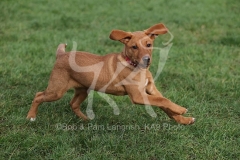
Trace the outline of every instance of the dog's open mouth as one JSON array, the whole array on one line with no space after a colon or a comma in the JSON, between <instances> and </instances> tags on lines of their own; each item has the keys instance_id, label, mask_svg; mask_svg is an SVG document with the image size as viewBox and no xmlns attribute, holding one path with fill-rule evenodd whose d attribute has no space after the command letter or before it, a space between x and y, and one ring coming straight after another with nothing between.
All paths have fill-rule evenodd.
<instances>
[{"instance_id":1,"label":"dog's open mouth","mask_svg":"<svg viewBox=\"0 0 240 160\"><path fill-rule=\"evenodd\" d=\"M135 67L137 67L139 63L138 61L130 61L129 64Z\"/></svg>"},{"instance_id":2,"label":"dog's open mouth","mask_svg":"<svg viewBox=\"0 0 240 160\"><path fill-rule=\"evenodd\" d=\"M144 62L139 62L136 60L131 60L130 58L126 57L125 60L131 65L135 67L140 67L138 68L144 69L148 68L150 65L150 61Z\"/></svg>"},{"instance_id":3,"label":"dog's open mouth","mask_svg":"<svg viewBox=\"0 0 240 160\"><path fill-rule=\"evenodd\" d=\"M150 65L150 63L146 64L139 63L138 65L141 69L145 69L149 67Z\"/></svg>"},{"instance_id":4,"label":"dog's open mouth","mask_svg":"<svg viewBox=\"0 0 240 160\"><path fill-rule=\"evenodd\" d=\"M135 67L140 67L138 68L144 69L148 68L150 65L150 63L143 63L139 62L136 60L132 61L129 61L129 64Z\"/></svg>"},{"instance_id":5,"label":"dog's open mouth","mask_svg":"<svg viewBox=\"0 0 240 160\"><path fill-rule=\"evenodd\" d=\"M131 60L130 58L126 56L125 59L129 64L135 67L137 67L138 66L139 62L135 60Z\"/></svg>"}]
</instances>

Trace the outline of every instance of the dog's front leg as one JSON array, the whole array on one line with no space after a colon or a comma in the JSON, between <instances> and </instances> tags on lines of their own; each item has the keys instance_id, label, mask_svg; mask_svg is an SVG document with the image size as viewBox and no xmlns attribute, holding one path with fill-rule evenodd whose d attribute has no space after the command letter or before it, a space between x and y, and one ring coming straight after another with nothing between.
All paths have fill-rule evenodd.
<instances>
[{"instance_id":1,"label":"dog's front leg","mask_svg":"<svg viewBox=\"0 0 240 160\"><path fill-rule=\"evenodd\" d=\"M140 89L136 86L127 87L126 89L128 89L128 93L133 103L138 104L143 104L156 106L162 109L169 117L174 119L177 122L181 124L190 124L194 122L194 118L190 117L184 117L181 115L187 112L187 109L176 104L172 102L166 98L162 96L160 92L156 89L155 85L150 87L153 87L151 94L146 92L150 92L148 87L145 91L145 89Z\"/></svg>"},{"instance_id":2,"label":"dog's front leg","mask_svg":"<svg viewBox=\"0 0 240 160\"><path fill-rule=\"evenodd\" d=\"M143 104L156 106L161 108L164 109L170 110L172 112L176 114L181 115L187 112L187 109L176 104L172 102L168 99L164 97L162 97L155 95L150 95L145 92L144 91L140 92L137 90L133 92L133 94L130 93L129 95L133 103L138 104Z\"/></svg>"},{"instance_id":3,"label":"dog's front leg","mask_svg":"<svg viewBox=\"0 0 240 160\"><path fill-rule=\"evenodd\" d=\"M185 117L181 115L174 113L170 110L169 109L161 108L170 118L174 119L177 123L184 124L190 124L194 123L195 119L191 117ZM155 86L153 81L150 81L146 87L146 92L151 95L156 96L163 97L161 93L157 90L156 86Z\"/></svg>"},{"instance_id":4,"label":"dog's front leg","mask_svg":"<svg viewBox=\"0 0 240 160\"><path fill-rule=\"evenodd\" d=\"M191 117L185 117L181 115L174 113L170 110L169 109L161 108L169 117L173 119L177 122L181 124L190 124L194 123L195 119ZM146 90L147 94L153 95L154 96L163 97L161 93L159 92L154 84L154 82L150 80L150 81L146 87Z\"/></svg>"}]
</instances>

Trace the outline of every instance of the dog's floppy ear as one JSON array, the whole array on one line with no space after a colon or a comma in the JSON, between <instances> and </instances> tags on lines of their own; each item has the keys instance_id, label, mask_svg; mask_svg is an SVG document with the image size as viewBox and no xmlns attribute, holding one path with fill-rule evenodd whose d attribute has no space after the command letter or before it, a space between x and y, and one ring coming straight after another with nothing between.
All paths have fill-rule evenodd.
<instances>
[{"instance_id":1,"label":"dog's floppy ear","mask_svg":"<svg viewBox=\"0 0 240 160\"><path fill-rule=\"evenodd\" d=\"M160 23L158 24L157 24L145 30L144 29L145 34L146 34L152 39L153 39L160 34L164 34L168 32L168 30L165 26L164 24Z\"/></svg>"},{"instance_id":2,"label":"dog's floppy ear","mask_svg":"<svg viewBox=\"0 0 240 160\"><path fill-rule=\"evenodd\" d=\"M109 37L111 38L109 39L116 40L117 40L125 44L130 40L132 36L131 32L127 32L120 30L112 30L112 31Z\"/></svg>"}]
</instances>

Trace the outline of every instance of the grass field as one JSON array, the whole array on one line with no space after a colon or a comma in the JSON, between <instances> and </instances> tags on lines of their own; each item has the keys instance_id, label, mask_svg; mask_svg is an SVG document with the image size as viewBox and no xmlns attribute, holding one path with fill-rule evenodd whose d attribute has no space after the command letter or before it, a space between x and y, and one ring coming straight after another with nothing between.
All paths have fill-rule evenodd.
<instances>
[{"instance_id":1,"label":"grass field","mask_svg":"<svg viewBox=\"0 0 240 160\"><path fill-rule=\"evenodd\" d=\"M240 1L235 0L169 1L165 0L115 1L94 0L80 1L61 1L54 0L24 1L0 0L0 8L0 137L0 159L119 159L146 160L201 159L205 160L216 159L240 159L240 18ZM70 51L74 40L78 44L77 49L103 55L107 53L121 51L123 46L121 43L112 41L108 38L111 29L119 29L129 31L143 30L159 22L164 23L174 36L173 45L169 53L165 67L155 83L164 96L189 109L188 116L192 116L197 119L195 124L188 126L179 125L170 119L159 108L153 108L157 115L156 119L149 116L144 107L140 105L133 105L127 96L119 97L110 96L117 104L120 110L120 115L114 115L112 107L95 92L93 102L93 108L96 118L86 124L76 117L70 108L69 103L73 95L73 90L68 91L61 100L51 103L44 103L39 108L38 116L36 122L30 122L25 119L30 106L36 92L44 90L47 86L49 76L55 61L55 52L59 43L68 43L67 51ZM151 69L152 73L156 73L159 56L158 51L154 51L154 59ZM169 35L159 36L155 43L156 47L169 38ZM87 100L82 104L82 111L86 114Z\"/></svg>"}]
</instances>

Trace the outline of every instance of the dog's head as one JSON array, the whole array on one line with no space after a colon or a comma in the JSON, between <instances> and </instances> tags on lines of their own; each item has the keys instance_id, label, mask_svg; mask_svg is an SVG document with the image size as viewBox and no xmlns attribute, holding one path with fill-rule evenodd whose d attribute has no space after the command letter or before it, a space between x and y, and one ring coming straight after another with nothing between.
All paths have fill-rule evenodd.
<instances>
[{"instance_id":1,"label":"dog's head","mask_svg":"<svg viewBox=\"0 0 240 160\"><path fill-rule=\"evenodd\" d=\"M143 69L144 69L148 68L151 63L152 59L152 55L153 43L154 39L160 34L164 34L168 32L168 30L164 25L160 23L153 26L143 31L130 32L126 32L121 30L113 30L110 35L110 39L115 40L117 40L125 44L125 48L123 52L123 58L135 67L139 67Z\"/></svg>"}]
</instances>

